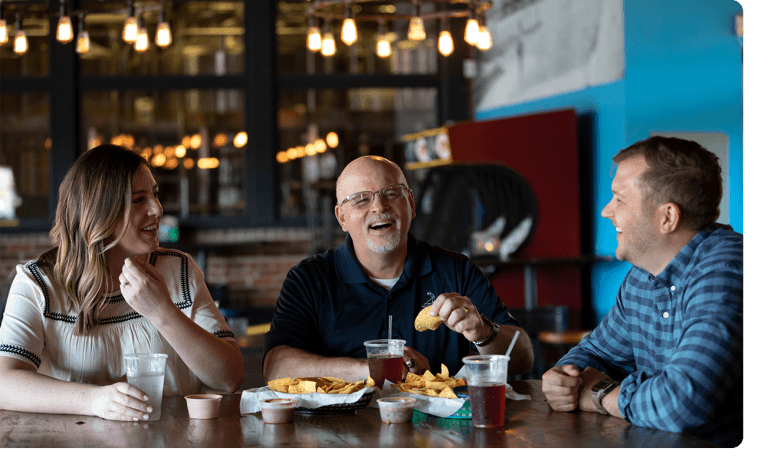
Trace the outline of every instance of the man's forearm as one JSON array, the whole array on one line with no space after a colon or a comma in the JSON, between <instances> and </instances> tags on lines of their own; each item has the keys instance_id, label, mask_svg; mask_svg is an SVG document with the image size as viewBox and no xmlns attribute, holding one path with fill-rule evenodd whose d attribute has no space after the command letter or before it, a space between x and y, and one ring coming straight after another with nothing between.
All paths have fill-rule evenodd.
<instances>
[{"instance_id":1,"label":"man's forearm","mask_svg":"<svg viewBox=\"0 0 768 474\"><path fill-rule=\"evenodd\" d=\"M533 365L533 351L531 342L529 337L521 327L505 325L501 325L497 336L491 343L486 346L477 348L481 354L505 354L515 333L519 331L520 334L510 355L510 361L508 367L508 375L515 375L527 373Z\"/></svg>"},{"instance_id":2,"label":"man's forearm","mask_svg":"<svg viewBox=\"0 0 768 474\"><path fill-rule=\"evenodd\" d=\"M365 380L369 375L367 359L360 359L336 357L327 357L313 354L303 350L287 346L277 346L266 354L264 364L264 376L265 382L276 379L287 377L315 377L320 376L340 378L349 381Z\"/></svg>"}]
</instances>

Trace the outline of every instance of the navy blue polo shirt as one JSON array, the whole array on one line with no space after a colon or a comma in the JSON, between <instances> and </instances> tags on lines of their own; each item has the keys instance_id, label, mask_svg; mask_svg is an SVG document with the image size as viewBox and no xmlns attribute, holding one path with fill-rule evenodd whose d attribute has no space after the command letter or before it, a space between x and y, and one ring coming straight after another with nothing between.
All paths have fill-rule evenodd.
<instances>
[{"instance_id":1,"label":"navy blue polo shirt","mask_svg":"<svg viewBox=\"0 0 768 474\"><path fill-rule=\"evenodd\" d=\"M322 254L305 259L289 271L278 299L270 331L265 336L264 355L276 346L285 345L323 356L366 358L364 341L387 338L389 314L393 317L392 337L405 340L408 345L429 359L431 372L439 372L443 362L453 375L462 367L461 359L474 347L464 336L449 329L443 324L435 331L417 332L413 326L417 313L442 293L454 292L469 297L480 313L497 323L519 326L518 322L509 315L490 282L466 256L423 243L409 233L406 265L398 281L389 291L370 279L356 259L351 238L348 234L343 244Z\"/></svg>"}]
</instances>

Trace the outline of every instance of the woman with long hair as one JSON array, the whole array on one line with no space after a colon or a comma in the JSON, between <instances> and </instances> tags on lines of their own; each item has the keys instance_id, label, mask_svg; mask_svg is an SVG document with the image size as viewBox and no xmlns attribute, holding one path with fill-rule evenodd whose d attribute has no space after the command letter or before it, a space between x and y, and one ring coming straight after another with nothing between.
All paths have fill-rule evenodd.
<instances>
[{"instance_id":1,"label":"woman with long hair","mask_svg":"<svg viewBox=\"0 0 768 474\"><path fill-rule=\"evenodd\" d=\"M159 222L163 211L157 197L159 190L146 161L133 151L113 145L100 145L80 155L60 186L54 226L50 232L54 247L34 260L17 266L0 329L0 409L31 412L93 415L112 420L142 420L152 411L143 392L126 382L124 355L131 353L167 353L164 395L198 393L206 387L231 393L239 389L244 377L243 359L233 334L211 298L204 281L203 272L189 255L179 251L159 248Z\"/></svg>"}]
</instances>

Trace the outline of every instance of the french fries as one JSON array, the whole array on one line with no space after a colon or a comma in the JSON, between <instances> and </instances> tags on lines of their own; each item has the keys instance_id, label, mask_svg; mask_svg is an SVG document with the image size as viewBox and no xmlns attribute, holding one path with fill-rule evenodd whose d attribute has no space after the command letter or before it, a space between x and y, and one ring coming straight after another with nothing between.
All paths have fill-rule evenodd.
<instances>
[{"instance_id":1,"label":"french fries","mask_svg":"<svg viewBox=\"0 0 768 474\"><path fill-rule=\"evenodd\" d=\"M412 373L408 373L405 381L392 385L402 392L407 392L443 398L458 398L451 388L466 385L465 379L456 379L450 376L447 367L441 363L441 372L438 374L433 374L428 370L422 375L417 375Z\"/></svg>"},{"instance_id":2,"label":"french fries","mask_svg":"<svg viewBox=\"0 0 768 474\"><path fill-rule=\"evenodd\" d=\"M365 380L354 382L346 382L345 380L332 377L297 377L294 379L289 377L269 381L268 385L271 390L278 392L296 394L314 393L337 394L351 394L367 387L371 387L375 386L373 379L369 377Z\"/></svg>"}]
</instances>

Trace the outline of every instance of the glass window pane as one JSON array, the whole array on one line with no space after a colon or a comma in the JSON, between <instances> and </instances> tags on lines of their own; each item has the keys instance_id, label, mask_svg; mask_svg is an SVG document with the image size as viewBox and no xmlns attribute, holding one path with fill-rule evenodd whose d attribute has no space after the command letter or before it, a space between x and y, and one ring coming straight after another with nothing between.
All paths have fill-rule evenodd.
<instances>
[{"instance_id":1,"label":"glass window pane","mask_svg":"<svg viewBox=\"0 0 768 474\"><path fill-rule=\"evenodd\" d=\"M438 127L436 108L437 90L433 88L408 88L404 89L369 88L344 90L330 89L304 90L280 90L279 95L278 127L279 133L277 157L280 183L280 216L291 217L328 212L320 208L322 200L317 197L323 194L331 197L335 205L335 180L344 165L353 159L366 154L380 155L403 165L404 159L400 136Z\"/></svg>"},{"instance_id":2,"label":"glass window pane","mask_svg":"<svg viewBox=\"0 0 768 474\"><path fill-rule=\"evenodd\" d=\"M327 57L320 52L312 52L307 49L308 19L305 14L308 3L279 2L276 26L278 55L278 73L289 74L437 74L437 38L440 26L439 20L429 20L424 22L427 39L417 42L407 40L408 20L394 20L386 22L384 26L385 37L390 44L391 54L383 58L377 55L377 44L379 37L379 21L360 19L356 21L358 40L349 47L340 40L341 19L330 20L328 27L334 38L337 53ZM369 17L381 14L380 9L385 8L384 19L387 12L391 14L403 14L412 12L412 4L402 2L396 5L371 2L354 5L355 14L360 18ZM335 7L325 7L322 11L343 15L344 9L342 4ZM319 19L314 22L322 34L325 30L325 21ZM434 6L426 3L424 13Z\"/></svg>"},{"instance_id":3,"label":"glass window pane","mask_svg":"<svg viewBox=\"0 0 768 474\"><path fill-rule=\"evenodd\" d=\"M29 10L22 10L5 6L4 18L7 24L8 42L0 47L0 77L34 77L47 76L49 68L48 40L49 28L49 20L45 17L22 16L21 28L25 34L27 42L27 51L21 55L14 52L14 41L16 33L14 11L26 12L26 15L41 14L45 12L37 12L44 6L34 5L29 5Z\"/></svg>"},{"instance_id":4,"label":"glass window pane","mask_svg":"<svg viewBox=\"0 0 768 474\"><path fill-rule=\"evenodd\" d=\"M215 2L193 1L177 3L164 2L165 18L171 28L172 42L168 47L160 48L154 43L159 17L158 2L135 2L140 16L149 36L148 51L138 52L121 38L126 16L125 3L89 3L84 21L90 37L91 47L89 52L81 55L81 72L85 76L112 75L116 76L149 75L233 75L242 74L244 70L244 41L243 2Z\"/></svg>"},{"instance_id":5,"label":"glass window pane","mask_svg":"<svg viewBox=\"0 0 768 474\"><path fill-rule=\"evenodd\" d=\"M49 97L47 93L0 93L0 114L2 121L0 128L0 222L18 219L43 219L48 217L49 177L49 152L51 145L49 137Z\"/></svg>"},{"instance_id":6,"label":"glass window pane","mask_svg":"<svg viewBox=\"0 0 768 474\"><path fill-rule=\"evenodd\" d=\"M242 90L184 90L180 91L121 91L91 92L83 94L83 142L90 148L102 143L113 143L133 148L150 160L153 174L160 187L160 198L165 214L183 218L191 216L217 215L236 216L242 215L245 209L245 167L244 96Z\"/></svg>"}]
</instances>

